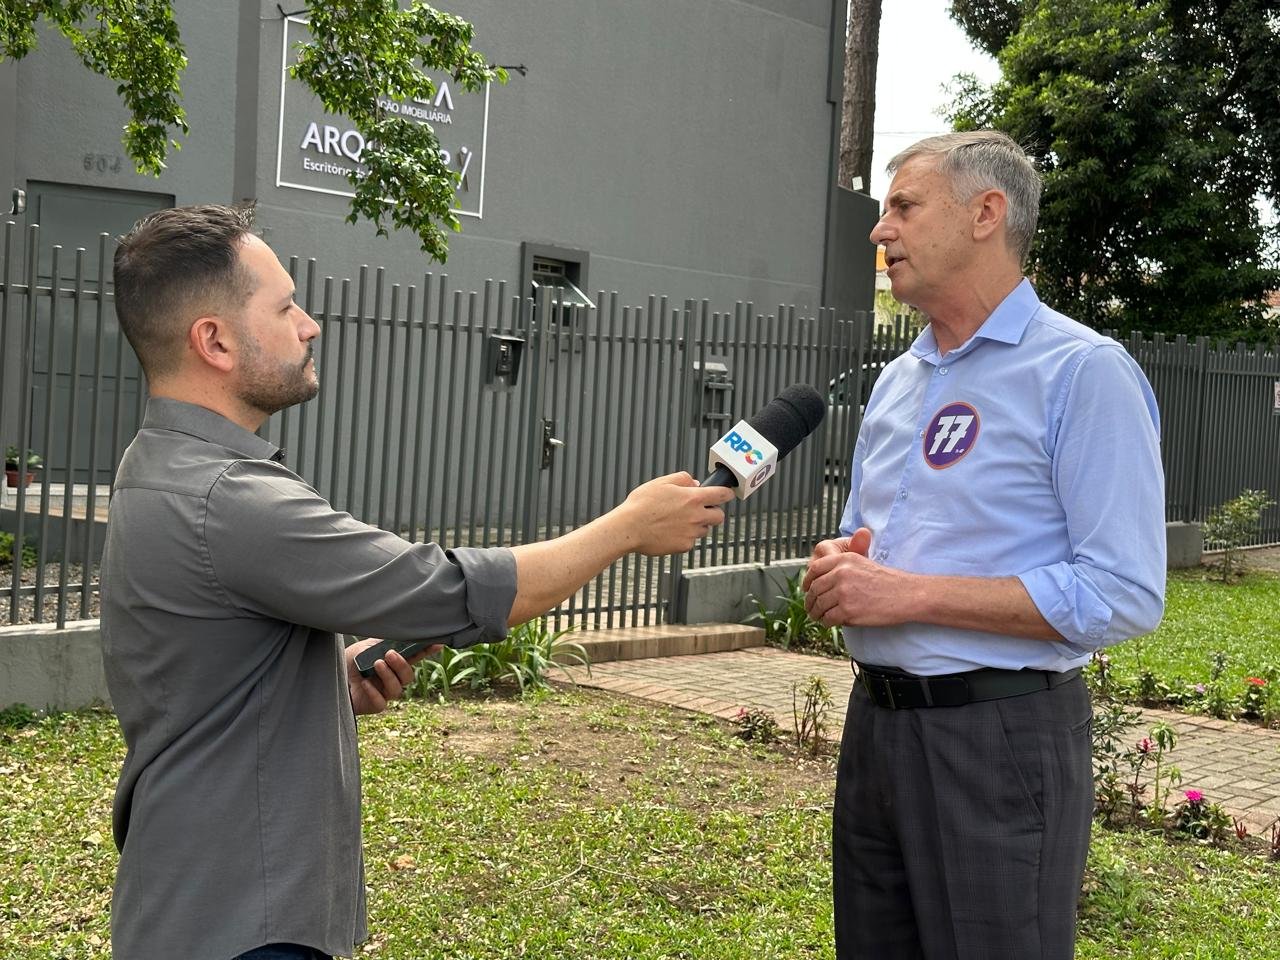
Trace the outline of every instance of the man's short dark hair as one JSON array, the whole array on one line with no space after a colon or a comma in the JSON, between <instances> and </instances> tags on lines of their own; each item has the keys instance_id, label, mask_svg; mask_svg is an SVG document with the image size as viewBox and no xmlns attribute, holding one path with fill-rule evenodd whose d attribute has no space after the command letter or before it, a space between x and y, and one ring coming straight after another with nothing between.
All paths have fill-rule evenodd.
<instances>
[{"instance_id":1,"label":"man's short dark hair","mask_svg":"<svg viewBox=\"0 0 1280 960\"><path fill-rule=\"evenodd\" d=\"M190 322L200 315L243 305L253 291L254 279L240 264L239 251L247 236L253 235L253 206L200 205L161 210L142 219L119 243L114 256L114 288L117 320L151 380L172 372L179 364Z\"/></svg>"}]
</instances>

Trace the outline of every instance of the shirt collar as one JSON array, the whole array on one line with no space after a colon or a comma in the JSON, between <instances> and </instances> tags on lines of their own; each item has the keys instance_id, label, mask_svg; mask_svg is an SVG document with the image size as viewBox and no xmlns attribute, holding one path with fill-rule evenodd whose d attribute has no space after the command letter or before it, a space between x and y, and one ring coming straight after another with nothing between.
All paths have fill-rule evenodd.
<instances>
[{"instance_id":1,"label":"shirt collar","mask_svg":"<svg viewBox=\"0 0 1280 960\"><path fill-rule=\"evenodd\" d=\"M154 397L148 399L143 428L171 430L224 446L250 459L279 460L283 455L282 449L210 409L170 398Z\"/></svg>"},{"instance_id":2,"label":"shirt collar","mask_svg":"<svg viewBox=\"0 0 1280 960\"><path fill-rule=\"evenodd\" d=\"M1019 343L1032 317L1042 305L1028 278L1023 278L1019 284L1006 296L969 340L947 354L947 359L960 356L975 348L979 340L989 340L1011 344ZM918 358L936 362L941 359L931 325L927 325L917 337L910 348L910 353Z\"/></svg>"}]
</instances>

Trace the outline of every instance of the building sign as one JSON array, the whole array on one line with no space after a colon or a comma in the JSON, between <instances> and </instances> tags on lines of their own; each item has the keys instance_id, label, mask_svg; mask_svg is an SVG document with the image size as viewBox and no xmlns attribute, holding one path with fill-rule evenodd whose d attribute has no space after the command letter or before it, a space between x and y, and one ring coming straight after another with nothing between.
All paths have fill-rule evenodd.
<instances>
[{"instance_id":1,"label":"building sign","mask_svg":"<svg viewBox=\"0 0 1280 960\"><path fill-rule=\"evenodd\" d=\"M285 21L280 88L280 107L276 185L346 197L355 196L346 175L353 169L361 170L360 158L366 144L362 136L348 120L325 112L319 100L302 82L289 77L289 67L296 62L297 45L310 39L306 20L290 16ZM456 86L451 76L428 73L437 89L431 100L379 101L384 110L433 126L447 165L461 175L454 215L482 218L489 101L488 84L482 93L469 93Z\"/></svg>"},{"instance_id":2,"label":"building sign","mask_svg":"<svg viewBox=\"0 0 1280 960\"><path fill-rule=\"evenodd\" d=\"M1280 416L1280 380L1274 381L1274 389L1273 412L1274 415Z\"/></svg>"}]
</instances>

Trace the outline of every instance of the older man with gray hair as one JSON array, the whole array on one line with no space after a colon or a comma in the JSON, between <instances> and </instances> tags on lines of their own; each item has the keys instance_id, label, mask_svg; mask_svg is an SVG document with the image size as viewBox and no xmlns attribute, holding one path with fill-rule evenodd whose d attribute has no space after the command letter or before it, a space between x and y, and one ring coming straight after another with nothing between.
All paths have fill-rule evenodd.
<instances>
[{"instance_id":1,"label":"older man with gray hair","mask_svg":"<svg viewBox=\"0 0 1280 960\"><path fill-rule=\"evenodd\" d=\"M1036 228L1041 180L1026 152L1003 133L979 130L924 139L890 161L894 179L871 240L884 246L894 297L921 310L930 322L908 351L887 366L871 394L854 450L851 492L838 539L817 545L805 581L809 613L826 624L842 626L857 678L849 703L837 776L833 852L837 957L872 960L1070 960L1093 805L1089 695L1079 672L1095 650L1153 630L1162 616L1165 574L1164 501L1157 406L1146 377L1119 344L1041 304L1023 269Z\"/></svg>"}]
</instances>

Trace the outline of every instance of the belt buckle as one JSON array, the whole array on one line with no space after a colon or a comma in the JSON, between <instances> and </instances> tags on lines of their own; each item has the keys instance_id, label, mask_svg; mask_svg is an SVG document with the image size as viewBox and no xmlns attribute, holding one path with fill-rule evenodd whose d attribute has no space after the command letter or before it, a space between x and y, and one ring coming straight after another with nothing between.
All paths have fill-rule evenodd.
<instances>
[{"instance_id":1,"label":"belt buckle","mask_svg":"<svg viewBox=\"0 0 1280 960\"><path fill-rule=\"evenodd\" d=\"M876 675L864 671L863 677L873 702L882 708L894 710L899 709L893 690L893 681L888 676ZM883 692L879 696L876 692L877 689Z\"/></svg>"}]
</instances>

